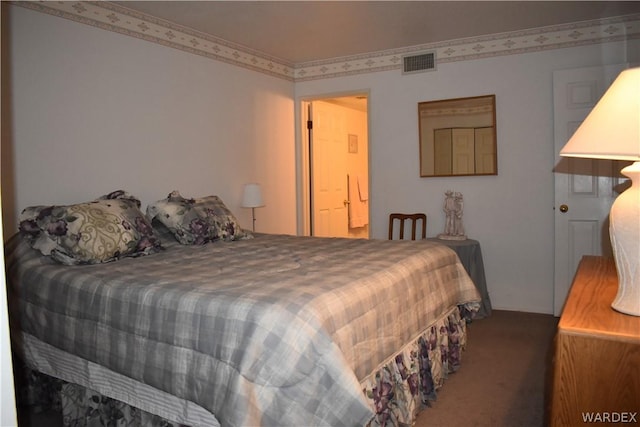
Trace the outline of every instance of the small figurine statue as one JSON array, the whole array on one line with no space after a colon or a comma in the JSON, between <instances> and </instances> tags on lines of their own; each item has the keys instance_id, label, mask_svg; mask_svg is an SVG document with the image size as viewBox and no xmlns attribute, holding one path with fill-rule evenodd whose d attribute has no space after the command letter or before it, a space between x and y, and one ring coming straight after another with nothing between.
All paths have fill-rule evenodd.
<instances>
[{"instance_id":1,"label":"small figurine statue","mask_svg":"<svg viewBox=\"0 0 640 427\"><path fill-rule=\"evenodd\" d=\"M447 190L445 193L444 211L446 216L445 221L445 228L444 233L438 235L438 239L449 240L466 240L466 237L462 220L464 204L462 193Z\"/></svg>"}]
</instances>

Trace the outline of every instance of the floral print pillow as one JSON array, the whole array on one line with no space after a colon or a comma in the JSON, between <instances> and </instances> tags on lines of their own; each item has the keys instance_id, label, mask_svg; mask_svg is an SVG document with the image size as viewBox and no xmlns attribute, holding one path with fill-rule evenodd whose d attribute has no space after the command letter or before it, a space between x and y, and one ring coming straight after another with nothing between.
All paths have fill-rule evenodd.
<instances>
[{"instance_id":1,"label":"floral print pillow","mask_svg":"<svg viewBox=\"0 0 640 427\"><path fill-rule=\"evenodd\" d=\"M183 245L199 245L218 240L229 241L252 238L252 234L242 229L234 216L218 196L211 196L195 199L182 197L179 192L173 191L167 198L147 206L147 217L151 220L155 219L159 221L171 230L177 240Z\"/></svg>"},{"instance_id":2,"label":"floral print pillow","mask_svg":"<svg viewBox=\"0 0 640 427\"><path fill-rule=\"evenodd\" d=\"M127 257L146 255L161 250L160 240L154 232L150 222L140 210L140 201L125 191L119 190L89 202L65 206L35 206L24 209L21 214L19 228L21 232L29 241L33 248L61 263L67 265L104 263Z\"/></svg>"}]
</instances>

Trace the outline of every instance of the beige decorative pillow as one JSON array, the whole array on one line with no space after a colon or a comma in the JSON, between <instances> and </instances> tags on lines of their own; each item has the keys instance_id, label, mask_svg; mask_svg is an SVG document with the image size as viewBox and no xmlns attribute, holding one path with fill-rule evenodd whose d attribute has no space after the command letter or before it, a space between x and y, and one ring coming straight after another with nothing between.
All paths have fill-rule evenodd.
<instances>
[{"instance_id":1,"label":"beige decorative pillow","mask_svg":"<svg viewBox=\"0 0 640 427\"><path fill-rule=\"evenodd\" d=\"M154 233L151 223L140 210L140 201L126 192L119 190L92 201L78 204L62 206L36 206L27 208L21 213L19 229L29 240L32 247L66 265L104 263L126 257L146 255L161 249L160 241Z\"/></svg>"}]
</instances>

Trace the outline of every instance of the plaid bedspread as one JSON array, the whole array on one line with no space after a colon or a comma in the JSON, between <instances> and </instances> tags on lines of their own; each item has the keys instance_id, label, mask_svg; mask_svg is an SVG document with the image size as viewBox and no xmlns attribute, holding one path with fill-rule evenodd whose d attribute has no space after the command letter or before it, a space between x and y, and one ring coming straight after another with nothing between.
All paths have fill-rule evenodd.
<instances>
[{"instance_id":1,"label":"plaid bedspread","mask_svg":"<svg viewBox=\"0 0 640 427\"><path fill-rule=\"evenodd\" d=\"M276 425L280 426L341 425L365 425L374 414L363 395L359 382L452 306L480 301L480 296L452 250L428 241L405 242L357 239L317 238L259 234L255 239L195 246L168 243L162 253L100 265L62 266L32 250L18 235L6 244L6 261L12 325L48 344L199 405L213 413L223 426Z\"/></svg>"}]
</instances>

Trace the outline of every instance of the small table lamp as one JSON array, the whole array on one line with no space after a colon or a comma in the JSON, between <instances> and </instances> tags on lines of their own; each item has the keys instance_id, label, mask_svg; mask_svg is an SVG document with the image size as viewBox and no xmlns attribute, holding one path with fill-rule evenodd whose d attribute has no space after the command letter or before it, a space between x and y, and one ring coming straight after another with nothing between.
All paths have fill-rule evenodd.
<instances>
[{"instance_id":1,"label":"small table lamp","mask_svg":"<svg viewBox=\"0 0 640 427\"><path fill-rule=\"evenodd\" d=\"M615 310L629 315L640 316L640 68L632 68L622 72L614 82L560 152L561 156L635 161L621 172L631 179L632 186L617 197L610 210L610 235L619 282L617 295L612 304Z\"/></svg>"},{"instance_id":2,"label":"small table lamp","mask_svg":"<svg viewBox=\"0 0 640 427\"><path fill-rule=\"evenodd\" d=\"M255 232L255 208L264 206L260 185L255 183L245 184L244 188L243 197L241 206L247 208L252 208L253 231Z\"/></svg>"}]
</instances>

